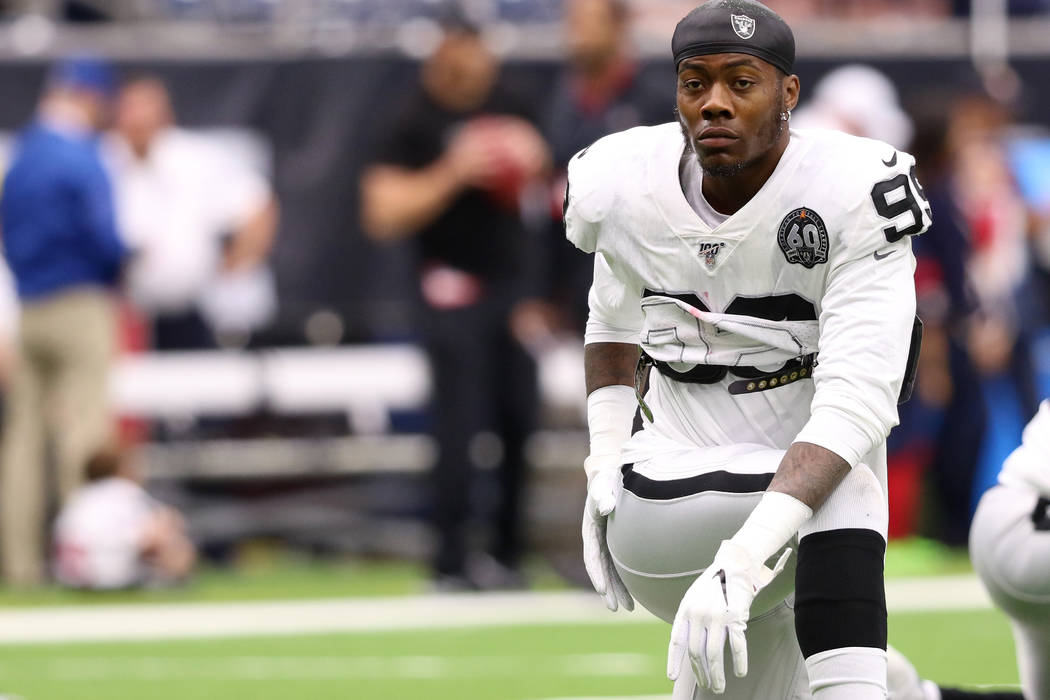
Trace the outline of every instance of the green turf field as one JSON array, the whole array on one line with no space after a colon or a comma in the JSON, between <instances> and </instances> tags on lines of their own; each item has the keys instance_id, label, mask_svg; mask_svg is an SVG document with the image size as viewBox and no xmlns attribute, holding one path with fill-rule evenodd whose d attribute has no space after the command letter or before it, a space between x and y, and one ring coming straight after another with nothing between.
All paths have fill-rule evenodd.
<instances>
[{"instance_id":1,"label":"green turf field","mask_svg":"<svg viewBox=\"0 0 1050 700\"><path fill-rule=\"evenodd\" d=\"M86 644L0 645L0 699L9 695L32 700L186 700L219 698L241 700L331 699L376 700L521 700L590 697L624 697L669 694L671 685L663 679L668 629L662 622L645 623L549 626L525 625L481 628L152 642L114 642ZM95 595L48 589L32 592L0 591L0 610L103 603L240 601L407 595L426 589L423 569L404 563L349 562L322 564L280 557L249 562L234 571L204 571L191 586L171 591L142 591ZM891 614L890 639L928 677L947 684L1016 684L1012 639L1004 617L989 610L973 612ZM965 554L920 541L891 545L886 568L891 577L964 573L969 569ZM549 569L534 565L533 578L542 589L562 585Z\"/></svg>"},{"instance_id":2,"label":"green turf field","mask_svg":"<svg viewBox=\"0 0 1050 700\"><path fill-rule=\"evenodd\" d=\"M405 595L423 592L427 588L426 569L420 564L395 561L318 561L257 547L252 549L231 569L203 568L189 585L165 590L144 590L101 592L81 592L51 587L28 591L0 588L0 608L58 605L84 605L147 602L183 602L309 599L344 597ZM920 538L891 541L887 552L886 567L887 577L932 576L972 572L967 552ZM564 588L568 585L541 560L531 560L525 567L532 589L541 590Z\"/></svg>"},{"instance_id":3,"label":"green turf field","mask_svg":"<svg viewBox=\"0 0 1050 700\"><path fill-rule=\"evenodd\" d=\"M480 629L152 643L119 643L9 647L0 648L0 690L34 700L183 700L217 698L248 700L324 699L387 700L516 700L589 696L624 696L669 693L669 685L663 678L668 629L662 623L584 626L523 626ZM929 678L956 684L1017 683L1012 643L1006 623L998 613L984 612L892 615L891 639Z\"/></svg>"}]
</instances>

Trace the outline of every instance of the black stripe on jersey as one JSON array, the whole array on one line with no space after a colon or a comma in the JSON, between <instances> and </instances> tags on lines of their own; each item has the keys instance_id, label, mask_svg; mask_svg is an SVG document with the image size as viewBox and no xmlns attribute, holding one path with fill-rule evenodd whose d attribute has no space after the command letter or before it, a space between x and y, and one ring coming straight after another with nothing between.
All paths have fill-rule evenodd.
<instances>
[{"instance_id":1,"label":"black stripe on jersey","mask_svg":"<svg viewBox=\"0 0 1050 700\"><path fill-rule=\"evenodd\" d=\"M817 320L816 308L812 302L795 293L787 293L760 297L735 296L722 313L733 315L753 316L773 321L794 321ZM713 310L694 293L676 293L653 290L645 288L643 292L643 297L661 296L676 299L703 311Z\"/></svg>"},{"instance_id":2,"label":"black stripe on jersey","mask_svg":"<svg viewBox=\"0 0 1050 700\"><path fill-rule=\"evenodd\" d=\"M946 688L940 688L940 694L941 700L1025 700L1023 695L1018 692L996 692L992 693Z\"/></svg>"},{"instance_id":3,"label":"black stripe on jersey","mask_svg":"<svg viewBox=\"0 0 1050 700\"><path fill-rule=\"evenodd\" d=\"M733 473L725 471L714 471L686 478L665 481L651 479L634 472L632 463L623 466L623 484L625 489L639 497L651 500L670 500L706 492L741 493L758 493L766 490L773 479L774 473L750 474Z\"/></svg>"}]
</instances>

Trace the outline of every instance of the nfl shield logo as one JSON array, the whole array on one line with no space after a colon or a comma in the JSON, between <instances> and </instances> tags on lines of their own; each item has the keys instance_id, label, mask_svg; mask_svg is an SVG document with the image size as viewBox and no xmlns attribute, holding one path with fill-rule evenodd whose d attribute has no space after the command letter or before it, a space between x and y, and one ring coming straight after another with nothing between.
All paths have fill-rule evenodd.
<instances>
[{"instance_id":1,"label":"nfl shield logo","mask_svg":"<svg viewBox=\"0 0 1050 700\"><path fill-rule=\"evenodd\" d=\"M732 25L735 33L740 37L747 40L753 36L755 29L755 20L745 15L739 15L731 14Z\"/></svg>"},{"instance_id":2,"label":"nfl shield logo","mask_svg":"<svg viewBox=\"0 0 1050 700\"><path fill-rule=\"evenodd\" d=\"M700 243L698 251L699 256L703 257L705 263L708 268L713 268L717 262L717 257L722 248L725 246L725 242L712 242L710 243Z\"/></svg>"}]
</instances>

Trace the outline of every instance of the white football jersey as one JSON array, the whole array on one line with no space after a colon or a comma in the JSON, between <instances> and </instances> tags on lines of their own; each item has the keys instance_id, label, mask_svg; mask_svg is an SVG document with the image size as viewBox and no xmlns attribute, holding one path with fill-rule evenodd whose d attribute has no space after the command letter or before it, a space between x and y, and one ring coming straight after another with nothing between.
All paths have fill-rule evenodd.
<instances>
[{"instance_id":1,"label":"white football jersey","mask_svg":"<svg viewBox=\"0 0 1050 700\"><path fill-rule=\"evenodd\" d=\"M139 584L145 579L147 571L141 555L144 537L155 508L155 502L141 486L127 479L112 477L87 484L74 494L57 518L54 527L54 573L59 582L68 586L102 589L120 588Z\"/></svg>"},{"instance_id":2,"label":"white football jersey","mask_svg":"<svg viewBox=\"0 0 1050 700\"><path fill-rule=\"evenodd\" d=\"M579 249L596 254L586 342L636 343L663 367L652 371L646 400L655 418L624 447L624 462L683 463L674 458L700 446L751 443L784 449L796 440L822 445L853 465L863 461L885 480L885 438L897 421L897 401L906 367L915 312L914 263L909 236L925 231L932 216L914 172L914 158L884 143L836 132L792 130L789 145L769 180L744 207L714 228L704 223L688 203L679 181L679 162L686 144L678 122L614 133L577 154L569 163L565 210L566 235ZM726 377L712 383L689 383L667 375L707 369L703 365L728 366ZM791 362L816 353L816 364Z\"/></svg>"}]
</instances>

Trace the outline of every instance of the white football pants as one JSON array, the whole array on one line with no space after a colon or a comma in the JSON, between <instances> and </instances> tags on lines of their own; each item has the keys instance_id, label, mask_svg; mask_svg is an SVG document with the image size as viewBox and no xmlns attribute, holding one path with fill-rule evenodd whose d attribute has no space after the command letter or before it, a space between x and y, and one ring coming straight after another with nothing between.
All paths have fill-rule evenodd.
<instances>
[{"instance_id":1,"label":"white football pants","mask_svg":"<svg viewBox=\"0 0 1050 700\"><path fill-rule=\"evenodd\" d=\"M678 456L673 464L640 463L633 467L615 511L610 515L607 534L609 548L618 572L636 601L662 620L672 622L685 591L712 560L722 540L733 536L761 498L765 486L755 487L755 476L775 472L785 451L744 445L698 449L688 456ZM756 700L807 700L812 698L807 668L795 635L793 605L795 558L793 554L785 570L755 598L747 631L749 674L741 679L733 675L731 657L726 656L726 691L721 696L696 688L687 663L675 688L674 700ZM807 524L806 531L865 526L885 536L888 517L879 481L866 466L853 469L822 509ZM869 503L867 508L856 508L863 501Z\"/></svg>"},{"instance_id":2,"label":"white football pants","mask_svg":"<svg viewBox=\"0 0 1050 700\"><path fill-rule=\"evenodd\" d=\"M983 495L970 530L970 552L975 568L994 601L1010 618L1013 630L1023 693L1030 700L1050 700L1050 530L1038 529L1033 519L1039 495L1029 490L1011 486L996 486Z\"/></svg>"}]
</instances>

